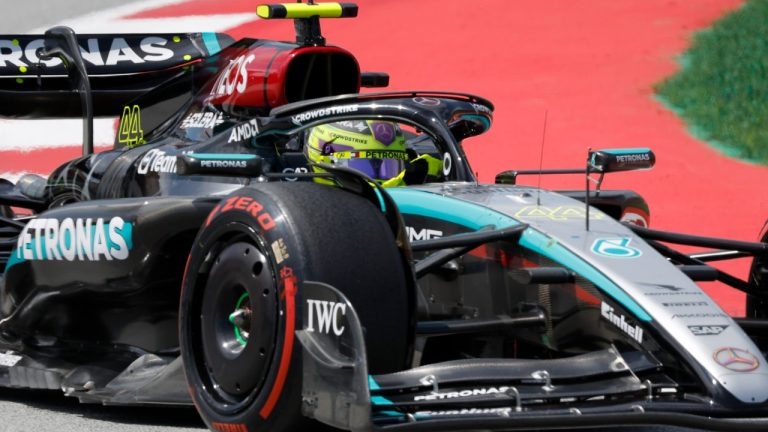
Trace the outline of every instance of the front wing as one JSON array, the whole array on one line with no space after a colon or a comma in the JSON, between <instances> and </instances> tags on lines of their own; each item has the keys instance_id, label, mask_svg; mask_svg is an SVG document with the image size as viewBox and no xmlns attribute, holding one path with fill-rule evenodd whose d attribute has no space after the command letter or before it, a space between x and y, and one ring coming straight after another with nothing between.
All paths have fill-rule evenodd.
<instances>
[{"instance_id":1,"label":"front wing","mask_svg":"<svg viewBox=\"0 0 768 432\"><path fill-rule=\"evenodd\" d=\"M305 327L296 333L304 349L303 411L305 415L330 425L351 431L391 430L415 431L438 430L509 430L583 428L613 425L662 425L724 431L765 431L768 427L765 408L735 412L703 400L681 400L667 387L639 381L635 372L660 367L657 360L646 354L625 358L614 348L588 353L566 359L540 360L498 359L466 359L434 364L385 375L368 375L363 330L353 306L343 294L329 285L307 281L303 287L306 301L331 301L348 305L339 328L347 329L339 335L332 331L325 333L313 329L304 316Z\"/></svg>"}]
</instances>

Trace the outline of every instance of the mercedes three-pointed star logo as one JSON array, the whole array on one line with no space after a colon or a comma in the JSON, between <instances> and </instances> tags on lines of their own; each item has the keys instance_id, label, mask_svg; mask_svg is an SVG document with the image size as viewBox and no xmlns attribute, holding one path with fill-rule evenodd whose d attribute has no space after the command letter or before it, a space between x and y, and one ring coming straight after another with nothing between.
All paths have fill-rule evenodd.
<instances>
[{"instance_id":1,"label":"mercedes three-pointed star logo","mask_svg":"<svg viewBox=\"0 0 768 432\"><path fill-rule=\"evenodd\" d=\"M760 363L757 357L748 351L739 348L729 347L725 347L716 351L713 356L715 361L720 365L729 370L737 372L749 372L758 368Z\"/></svg>"}]
</instances>

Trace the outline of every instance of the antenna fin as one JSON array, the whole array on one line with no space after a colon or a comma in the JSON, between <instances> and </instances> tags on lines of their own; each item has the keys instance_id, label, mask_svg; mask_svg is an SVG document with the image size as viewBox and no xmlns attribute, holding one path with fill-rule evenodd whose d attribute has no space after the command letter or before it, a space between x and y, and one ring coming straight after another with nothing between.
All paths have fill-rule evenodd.
<instances>
[{"instance_id":1,"label":"antenna fin","mask_svg":"<svg viewBox=\"0 0 768 432\"><path fill-rule=\"evenodd\" d=\"M543 168L544 147L545 145L546 133L548 114L548 109L545 108L545 111L543 127L542 140L540 148L540 162L538 179L537 190L537 206L541 206L540 196L541 198L541 180L542 176L541 172Z\"/></svg>"}]
</instances>

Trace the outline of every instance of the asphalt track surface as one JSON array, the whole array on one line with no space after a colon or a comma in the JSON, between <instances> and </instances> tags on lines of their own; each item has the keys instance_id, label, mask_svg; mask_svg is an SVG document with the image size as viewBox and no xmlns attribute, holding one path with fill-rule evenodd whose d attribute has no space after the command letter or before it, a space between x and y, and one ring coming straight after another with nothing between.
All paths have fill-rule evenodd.
<instances>
[{"instance_id":1,"label":"asphalt track surface","mask_svg":"<svg viewBox=\"0 0 768 432\"><path fill-rule=\"evenodd\" d=\"M563 8L568 1L545 0L528 2L523 10L515 9L524 2L485 1L467 9L465 2L440 0L400 1L361 0L361 14L356 23L330 23L324 27L328 39L356 53L364 70L390 71L393 89L420 88L450 89L487 95L496 102L496 124L485 142L466 148L483 181L492 181L493 174L508 168L538 168L544 113L548 113L544 168L582 165L587 147L651 146L660 160L654 172L621 174L608 180L607 187L637 189L652 205L655 227L752 240L768 213L768 194L754 192L768 184L768 169L725 158L688 135L680 120L652 99L652 84L677 69L673 57L684 50L692 31L705 27L723 13L739 5L739 0L656 1L606 0L579 3L579 7ZM56 392L35 392L0 390L0 432L43 431L181 431L205 429L193 409L124 408L83 405ZM11 4L0 17L0 33L6 34L30 31L103 8L136 3L130 0L28 0ZM51 149L45 161L17 151L18 158L0 148L0 172L35 159L37 171L46 172L64 158ZM187 6L190 15L217 13L223 4L237 12L253 11L254 1L231 1L193 0ZM267 23L259 28L259 37L291 39L290 27ZM738 312L742 299L715 291L709 292L730 310ZM178 8L170 6L134 16L174 18ZM581 181L543 180L543 187L581 187ZM228 32L237 37L252 33L253 23L232 27ZM626 432L649 432L652 428L622 428Z\"/></svg>"}]
</instances>

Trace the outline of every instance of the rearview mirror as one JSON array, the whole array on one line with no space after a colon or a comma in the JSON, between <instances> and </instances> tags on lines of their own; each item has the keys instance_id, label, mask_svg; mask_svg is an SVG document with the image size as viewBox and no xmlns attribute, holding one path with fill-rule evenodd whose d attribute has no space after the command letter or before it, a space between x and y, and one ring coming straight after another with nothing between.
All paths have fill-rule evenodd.
<instances>
[{"instance_id":1,"label":"rearview mirror","mask_svg":"<svg viewBox=\"0 0 768 432\"><path fill-rule=\"evenodd\" d=\"M655 163L655 155L649 148L631 148L629 149L610 149L591 151L588 158L588 169L593 172L605 173L649 169L653 167Z\"/></svg>"}]
</instances>

